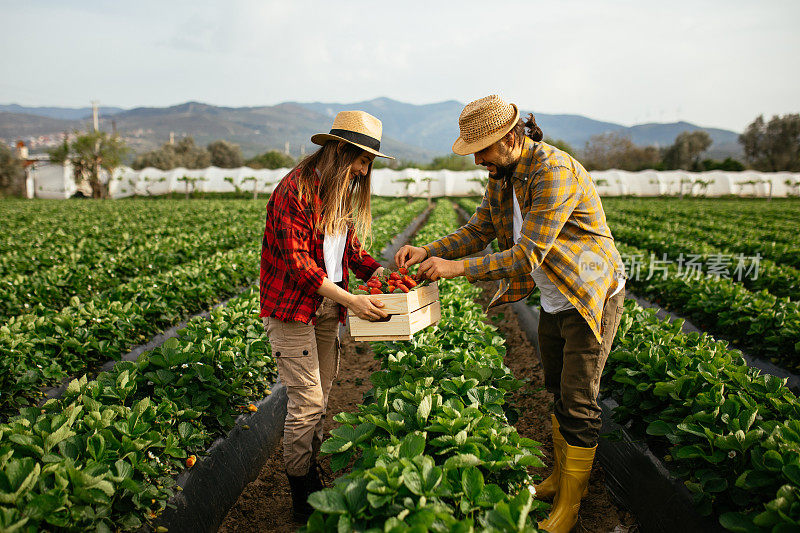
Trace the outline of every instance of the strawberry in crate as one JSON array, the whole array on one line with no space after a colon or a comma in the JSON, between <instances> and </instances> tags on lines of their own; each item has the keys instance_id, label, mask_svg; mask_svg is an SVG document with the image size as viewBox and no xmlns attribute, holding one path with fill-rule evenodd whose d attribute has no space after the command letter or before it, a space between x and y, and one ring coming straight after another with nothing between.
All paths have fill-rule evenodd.
<instances>
[{"instance_id":1,"label":"strawberry in crate","mask_svg":"<svg viewBox=\"0 0 800 533\"><path fill-rule=\"evenodd\" d=\"M360 285L352 292L355 294L384 294L407 293L419 287L426 285L430 281L426 280L421 282L415 281L413 274L407 269L402 267L397 270L384 269L380 275L372 277L366 284Z\"/></svg>"}]
</instances>

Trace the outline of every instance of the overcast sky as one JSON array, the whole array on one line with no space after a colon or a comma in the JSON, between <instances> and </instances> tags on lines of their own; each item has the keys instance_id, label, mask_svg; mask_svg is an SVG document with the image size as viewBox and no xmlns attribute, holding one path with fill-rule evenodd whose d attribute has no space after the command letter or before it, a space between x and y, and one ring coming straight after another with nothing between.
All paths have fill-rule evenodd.
<instances>
[{"instance_id":1,"label":"overcast sky","mask_svg":"<svg viewBox=\"0 0 800 533\"><path fill-rule=\"evenodd\" d=\"M270 105L286 101L352 102L384 96L418 105L452 99L466 102L493 93L537 112L578 114L624 124L681 120L740 131L757 116L800 112L800 1L609 1L595 0L415 2L254 0L200 1L1 1L0 103L84 107L94 98L103 104L127 107L172 105L191 100L226 106Z\"/></svg>"}]
</instances>

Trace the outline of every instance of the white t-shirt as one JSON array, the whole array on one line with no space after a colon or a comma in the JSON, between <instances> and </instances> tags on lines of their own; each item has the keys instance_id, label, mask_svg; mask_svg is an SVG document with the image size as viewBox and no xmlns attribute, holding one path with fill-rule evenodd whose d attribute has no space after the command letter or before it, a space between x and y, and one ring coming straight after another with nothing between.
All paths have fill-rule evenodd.
<instances>
[{"instance_id":1,"label":"white t-shirt","mask_svg":"<svg viewBox=\"0 0 800 533\"><path fill-rule=\"evenodd\" d=\"M558 288L547 276L542 270L540 266L532 271L531 275L535 282L541 293L540 299L542 308L544 311L551 314L574 308L574 307ZM515 244L520 240L523 219L518 201L515 193L512 189L513 207L514 211L513 216L513 239ZM612 296L618 293L624 286L624 277L612 295Z\"/></svg>"},{"instance_id":2,"label":"white t-shirt","mask_svg":"<svg viewBox=\"0 0 800 533\"><path fill-rule=\"evenodd\" d=\"M332 282L337 283L342 281L343 275L342 267L344 250L346 243L347 232L337 234L326 234L323 239L323 253L326 273L328 277Z\"/></svg>"}]
</instances>

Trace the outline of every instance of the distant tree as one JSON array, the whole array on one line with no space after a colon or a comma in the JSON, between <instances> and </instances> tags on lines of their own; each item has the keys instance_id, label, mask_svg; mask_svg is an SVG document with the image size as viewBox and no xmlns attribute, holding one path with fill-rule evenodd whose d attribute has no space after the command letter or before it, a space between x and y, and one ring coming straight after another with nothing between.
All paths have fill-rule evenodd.
<instances>
[{"instance_id":1,"label":"distant tree","mask_svg":"<svg viewBox=\"0 0 800 533\"><path fill-rule=\"evenodd\" d=\"M585 146L582 163L588 170L600 170L615 169L635 171L651 168L658 168L660 164L660 155L657 149L651 146L641 147L634 144L630 138L615 132L608 132L590 137Z\"/></svg>"},{"instance_id":2,"label":"distant tree","mask_svg":"<svg viewBox=\"0 0 800 533\"><path fill-rule=\"evenodd\" d=\"M432 206L432 183L435 179L428 176L425 177L420 180L424 182L427 184L427 194L428 206Z\"/></svg>"},{"instance_id":3,"label":"distant tree","mask_svg":"<svg viewBox=\"0 0 800 533\"><path fill-rule=\"evenodd\" d=\"M743 147L746 159L755 169L765 171L800 171L800 114L789 114L782 116L775 116L766 124L762 115L756 118L739 137L739 142Z\"/></svg>"},{"instance_id":4,"label":"distant tree","mask_svg":"<svg viewBox=\"0 0 800 533\"><path fill-rule=\"evenodd\" d=\"M196 189L199 182L207 181L207 178L203 177L193 177L184 175L176 180L185 183L185 199L190 199L191 195Z\"/></svg>"},{"instance_id":5,"label":"distant tree","mask_svg":"<svg viewBox=\"0 0 800 533\"><path fill-rule=\"evenodd\" d=\"M212 142L207 145L207 151L209 152L211 160L211 165L222 168L238 168L244 165L244 161L241 149L239 145L223 140L218 140Z\"/></svg>"},{"instance_id":6,"label":"distant tree","mask_svg":"<svg viewBox=\"0 0 800 533\"><path fill-rule=\"evenodd\" d=\"M157 179L148 177L149 176L145 176L141 179L145 184L145 191L147 194L147 196L153 196L152 188L155 184L160 183L166 182L167 179L165 175Z\"/></svg>"},{"instance_id":7,"label":"distant tree","mask_svg":"<svg viewBox=\"0 0 800 533\"><path fill-rule=\"evenodd\" d=\"M65 139L63 144L49 151L50 160L57 163L68 161L72 165L74 179L77 185L86 182L90 185L93 198L106 198L114 171L121 165L124 158L129 152L127 145L119 136L100 131L93 131L82 133L75 130L75 140L70 143ZM107 173L108 179L102 180L101 171Z\"/></svg>"},{"instance_id":8,"label":"distant tree","mask_svg":"<svg viewBox=\"0 0 800 533\"><path fill-rule=\"evenodd\" d=\"M404 185L406 192L407 201L410 202L412 201L410 190L412 184L416 183L415 179L411 177L407 177L405 178L400 178L392 180L395 183L400 183Z\"/></svg>"},{"instance_id":9,"label":"distant tree","mask_svg":"<svg viewBox=\"0 0 800 533\"><path fill-rule=\"evenodd\" d=\"M211 155L206 149L196 146L193 137L186 137L174 144L166 143L156 150L142 154L136 157L132 165L133 169L141 169L147 167L153 167L165 170L181 167L189 169L196 169L205 168L211 165Z\"/></svg>"},{"instance_id":10,"label":"distant tree","mask_svg":"<svg viewBox=\"0 0 800 533\"><path fill-rule=\"evenodd\" d=\"M701 162L701 168L705 171L717 170L730 171L741 171L745 170L745 166L740 162L728 156L724 161L719 161L711 159L706 159Z\"/></svg>"},{"instance_id":11,"label":"distant tree","mask_svg":"<svg viewBox=\"0 0 800 533\"><path fill-rule=\"evenodd\" d=\"M271 150L249 159L245 162L246 166L256 169L268 169L291 168L295 166L295 162L292 157L282 152L275 150Z\"/></svg>"},{"instance_id":12,"label":"distant tree","mask_svg":"<svg viewBox=\"0 0 800 533\"><path fill-rule=\"evenodd\" d=\"M474 164L474 159L469 156L462 156L455 154L450 154L448 155L434 158L430 164L424 165L424 169L429 170L452 170L456 171L467 170L472 170L478 168L478 166Z\"/></svg>"},{"instance_id":13,"label":"distant tree","mask_svg":"<svg viewBox=\"0 0 800 533\"><path fill-rule=\"evenodd\" d=\"M266 178L259 178L254 176L250 176L242 179L242 183L253 182L253 200L257 200L259 192L262 186L266 189L267 188L274 183Z\"/></svg>"},{"instance_id":14,"label":"distant tree","mask_svg":"<svg viewBox=\"0 0 800 533\"><path fill-rule=\"evenodd\" d=\"M574 157L575 157L577 153L573 147L565 141L561 139L553 139L546 136L543 141L565 152Z\"/></svg>"},{"instance_id":15,"label":"distant tree","mask_svg":"<svg viewBox=\"0 0 800 533\"><path fill-rule=\"evenodd\" d=\"M15 152L4 143L0 143L0 196L21 196L24 191L26 174L21 160L16 156Z\"/></svg>"},{"instance_id":16,"label":"distant tree","mask_svg":"<svg viewBox=\"0 0 800 533\"><path fill-rule=\"evenodd\" d=\"M698 171L702 169L700 162L700 155L711 146L712 142L710 135L706 131L700 130L690 132L686 131L679 134L672 145L665 150L663 158L664 165L666 169L678 169Z\"/></svg>"},{"instance_id":17,"label":"distant tree","mask_svg":"<svg viewBox=\"0 0 800 533\"><path fill-rule=\"evenodd\" d=\"M236 178L229 176L227 176L223 178L223 179L234 187L234 191L237 195L241 193L242 191L241 187L240 187L238 182L237 184Z\"/></svg>"}]
</instances>

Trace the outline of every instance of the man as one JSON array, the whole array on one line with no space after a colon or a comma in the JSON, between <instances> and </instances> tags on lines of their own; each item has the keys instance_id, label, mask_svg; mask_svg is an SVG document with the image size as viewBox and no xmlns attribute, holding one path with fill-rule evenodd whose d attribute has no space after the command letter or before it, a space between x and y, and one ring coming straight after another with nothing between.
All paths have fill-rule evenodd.
<instances>
[{"instance_id":1,"label":"man","mask_svg":"<svg viewBox=\"0 0 800 533\"><path fill-rule=\"evenodd\" d=\"M538 331L546 388L554 394L553 437L555 462L552 474L535 488L539 497L555 500L549 517L538 526L554 533L568 532L576 523L581 498L586 493L601 424L601 410L596 402L601 374L620 320L624 298L624 267L610 232L598 194L587 171L574 158L544 142L532 114L526 123L520 119L517 107L493 95L468 104L459 116L460 136L452 147L456 155L474 154L475 162L488 168L490 180L481 203L468 222L453 233L423 247L403 246L394 257L400 267L421 263L418 273L433 280L465 276L469 281L500 280L500 287L489 307L526 298L536 285L540 288L542 309ZM483 250L496 236L503 251L475 258L460 259Z\"/></svg>"}]
</instances>

